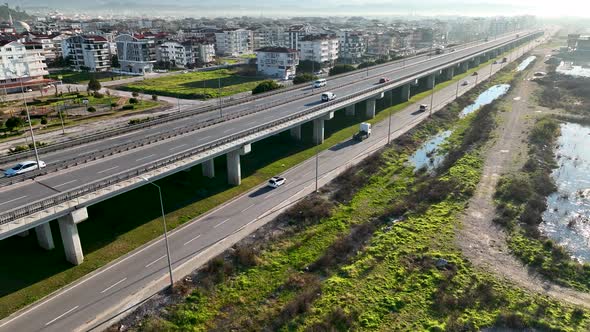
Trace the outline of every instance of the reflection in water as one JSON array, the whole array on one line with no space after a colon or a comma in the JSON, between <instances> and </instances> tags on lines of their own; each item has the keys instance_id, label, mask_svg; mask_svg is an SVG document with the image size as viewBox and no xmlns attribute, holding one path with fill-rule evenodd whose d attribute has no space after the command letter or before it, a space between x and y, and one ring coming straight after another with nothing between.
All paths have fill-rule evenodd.
<instances>
[{"instance_id":1,"label":"reflection in water","mask_svg":"<svg viewBox=\"0 0 590 332\"><path fill-rule=\"evenodd\" d=\"M487 90L478 96L478 97L473 104L468 106L461 111L460 117L464 117L469 114L477 110L481 107L490 103L503 95L509 90L510 86L509 84L502 84L496 85L491 87Z\"/></svg>"},{"instance_id":2,"label":"reflection in water","mask_svg":"<svg viewBox=\"0 0 590 332\"><path fill-rule=\"evenodd\" d=\"M590 127L572 123L561 124L561 134L557 144L556 156L559 167L553 171L552 176L559 190L548 197L548 209L543 215L543 222L540 226L541 231L550 238L554 239L557 243L563 246L571 253L574 258L584 262L590 262L590 151L587 147L590 139Z\"/></svg>"},{"instance_id":3,"label":"reflection in water","mask_svg":"<svg viewBox=\"0 0 590 332\"><path fill-rule=\"evenodd\" d=\"M440 154L437 150L440 145L450 136L452 132L450 129L446 131L442 132L435 135L427 141L409 158L409 162L414 165L416 171L422 168L426 168L427 171L430 172L437 168L441 164L445 157L445 154Z\"/></svg>"},{"instance_id":4,"label":"reflection in water","mask_svg":"<svg viewBox=\"0 0 590 332\"><path fill-rule=\"evenodd\" d=\"M536 56L529 56L522 62L517 66L516 71L520 72L521 71L525 70L532 62L532 61L536 59Z\"/></svg>"}]
</instances>

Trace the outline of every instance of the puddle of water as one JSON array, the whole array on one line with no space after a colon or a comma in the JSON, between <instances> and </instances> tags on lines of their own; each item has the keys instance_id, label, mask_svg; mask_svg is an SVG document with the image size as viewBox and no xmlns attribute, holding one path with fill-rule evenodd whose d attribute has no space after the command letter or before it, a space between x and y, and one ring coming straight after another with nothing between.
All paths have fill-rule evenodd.
<instances>
[{"instance_id":1,"label":"puddle of water","mask_svg":"<svg viewBox=\"0 0 590 332\"><path fill-rule=\"evenodd\" d=\"M590 77L590 68L584 66L578 65L576 65L572 62L561 62L561 64L557 67L556 72L566 75L580 77Z\"/></svg>"},{"instance_id":2,"label":"puddle of water","mask_svg":"<svg viewBox=\"0 0 590 332\"><path fill-rule=\"evenodd\" d=\"M536 58L536 56L529 56L517 66L516 71L520 72L521 71L525 70Z\"/></svg>"},{"instance_id":3,"label":"puddle of water","mask_svg":"<svg viewBox=\"0 0 590 332\"><path fill-rule=\"evenodd\" d=\"M409 158L409 162L415 167L415 171L425 167L429 173L430 172L435 169L441 164L445 157L445 154L439 154L437 150L440 145L452 134L452 130L448 130L439 133L435 135L427 141L421 145L421 147Z\"/></svg>"},{"instance_id":4,"label":"puddle of water","mask_svg":"<svg viewBox=\"0 0 590 332\"><path fill-rule=\"evenodd\" d=\"M590 139L590 127L572 123L561 124L561 135L557 142L556 156L559 167L553 171L552 176L558 186L558 191L549 196L547 201L548 205L547 211L543 215L543 222L540 226L540 230L547 236L566 248L571 253L573 258L583 262L590 262L590 151L587 147Z\"/></svg>"},{"instance_id":5,"label":"puddle of water","mask_svg":"<svg viewBox=\"0 0 590 332\"><path fill-rule=\"evenodd\" d=\"M478 97L473 104L468 106L462 110L459 116L464 117L473 112L477 110L481 107L490 103L503 95L509 90L510 86L509 84L502 84L496 85L491 87L487 90L478 96Z\"/></svg>"}]
</instances>

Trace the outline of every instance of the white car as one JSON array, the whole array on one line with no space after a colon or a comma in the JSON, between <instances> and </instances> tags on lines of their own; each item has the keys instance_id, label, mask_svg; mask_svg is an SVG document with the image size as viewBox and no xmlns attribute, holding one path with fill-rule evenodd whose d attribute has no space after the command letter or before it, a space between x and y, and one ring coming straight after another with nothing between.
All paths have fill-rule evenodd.
<instances>
[{"instance_id":1,"label":"white car","mask_svg":"<svg viewBox=\"0 0 590 332\"><path fill-rule=\"evenodd\" d=\"M273 188L277 188L282 185L285 184L286 180L285 178L281 177L272 177L268 182L268 186Z\"/></svg>"},{"instance_id":2,"label":"white car","mask_svg":"<svg viewBox=\"0 0 590 332\"><path fill-rule=\"evenodd\" d=\"M33 171L37 169L37 162L35 161L24 161L5 171L4 174L7 177L9 177L25 173L31 171ZM46 163L42 161L39 161L39 165L41 169L42 168L46 167Z\"/></svg>"}]
</instances>

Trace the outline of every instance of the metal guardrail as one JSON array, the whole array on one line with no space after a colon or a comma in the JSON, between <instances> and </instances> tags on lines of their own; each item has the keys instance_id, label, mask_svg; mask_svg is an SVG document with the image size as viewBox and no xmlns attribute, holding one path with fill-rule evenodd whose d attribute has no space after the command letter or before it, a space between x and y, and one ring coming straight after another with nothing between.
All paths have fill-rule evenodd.
<instances>
[{"instance_id":1,"label":"metal guardrail","mask_svg":"<svg viewBox=\"0 0 590 332\"><path fill-rule=\"evenodd\" d=\"M287 116L278 120L255 127L211 142L206 144L178 154L173 155L163 160L159 160L127 172L114 175L106 179L96 181L92 183L78 187L67 192L55 195L48 198L31 203L27 206L11 210L0 215L0 225L4 224L60 204L129 179L187 158L202 152L216 147L248 136L310 114L345 101L369 94L373 94L378 90L383 90L385 87L398 84L399 80L396 82L390 82L377 87L372 87L338 99L324 103L298 113ZM434 70L430 68L417 73L404 77L403 79L409 79ZM535 35L537 33L532 33L520 39ZM443 67L449 64L448 62L437 67ZM451 64L460 61L458 60L450 61Z\"/></svg>"},{"instance_id":2,"label":"metal guardrail","mask_svg":"<svg viewBox=\"0 0 590 332\"><path fill-rule=\"evenodd\" d=\"M134 125L130 125L120 128L109 129L102 132L78 138L65 142L57 143L38 149L39 154L44 154L69 148L76 146L90 143L115 136L124 134L168 122L217 110L221 107L229 107L275 95L299 89L302 85L294 85L285 89L281 89L254 96L236 99L225 100L221 97L221 105L208 106L186 111L179 111L172 113L159 116L155 119ZM0 164L6 164L28 158L34 156L31 150L0 157ZM417 54L416 56L369 67L368 70L373 70L392 65L422 56ZM335 79L359 74L359 71L353 71L329 77ZM303 93L295 96L291 96L290 100L284 102L289 102L302 96L308 95L308 93ZM263 105L262 110L277 106L271 103ZM461 46L466 46L480 41L474 41ZM379 73L378 77L386 73ZM349 85L348 83L337 87ZM397 68L391 71L399 69Z\"/></svg>"}]
</instances>

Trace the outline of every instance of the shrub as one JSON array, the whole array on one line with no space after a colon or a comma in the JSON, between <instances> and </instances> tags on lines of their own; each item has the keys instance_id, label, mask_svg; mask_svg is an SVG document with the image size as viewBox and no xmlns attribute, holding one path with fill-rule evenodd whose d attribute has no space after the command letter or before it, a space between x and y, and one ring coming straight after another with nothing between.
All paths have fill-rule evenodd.
<instances>
[{"instance_id":1,"label":"shrub","mask_svg":"<svg viewBox=\"0 0 590 332\"><path fill-rule=\"evenodd\" d=\"M357 69L362 69L376 65L376 63L372 61L367 61L362 63L357 66Z\"/></svg>"},{"instance_id":2,"label":"shrub","mask_svg":"<svg viewBox=\"0 0 590 332\"><path fill-rule=\"evenodd\" d=\"M316 80L317 78L318 77L310 73L304 73L298 75L293 79L293 83L296 84L300 84Z\"/></svg>"},{"instance_id":3,"label":"shrub","mask_svg":"<svg viewBox=\"0 0 590 332\"><path fill-rule=\"evenodd\" d=\"M40 123L43 125L46 125L48 122L47 117L43 116L41 119Z\"/></svg>"},{"instance_id":4,"label":"shrub","mask_svg":"<svg viewBox=\"0 0 590 332\"><path fill-rule=\"evenodd\" d=\"M154 94L151 96L151 97L153 101L157 101L158 100L158 96Z\"/></svg>"},{"instance_id":5,"label":"shrub","mask_svg":"<svg viewBox=\"0 0 590 332\"><path fill-rule=\"evenodd\" d=\"M138 104L139 100L138 102L138 99L134 98L130 98L129 100L129 104Z\"/></svg>"},{"instance_id":6,"label":"shrub","mask_svg":"<svg viewBox=\"0 0 590 332\"><path fill-rule=\"evenodd\" d=\"M133 97L137 98L139 95L139 93L135 91L133 91L132 94Z\"/></svg>"},{"instance_id":7,"label":"shrub","mask_svg":"<svg viewBox=\"0 0 590 332\"><path fill-rule=\"evenodd\" d=\"M132 110L136 107L133 105L128 105L130 104L122 106L122 108L120 109L125 110Z\"/></svg>"},{"instance_id":8,"label":"shrub","mask_svg":"<svg viewBox=\"0 0 590 332\"><path fill-rule=\"evenodd\" d=\"M8 119L5 124L6 128L10 131L14 131L14 130L19 128L23 126L25 122L24 121L22 118L13 116Z\"/></svg>"},{"instance_id":9,"label":"shrub","mask_svg":"<svg viewBox=\"0 0 590 332\"><path fill-rule=\"evenodd\" d=\"M118 105L118 104L114 102L109 105L112 107L117 107Z\"/></svg>"},{"instance_id":10,"label":"shrub","mask_svg":"<svg viewBox=\"0 0 590 332\"><path fill-rule=\"evenodd\" d=\"M353 71L356 69L354 66L350 65L343 65L339 64L341 65L337 65L330 69L329 76L332 76L348 72Z\"/></svg>"},{"instance_id":11,"label":"shrub","mask_svg":"<svg viewBox=\"0 0 590 332\"><path fill-rule=\"evenodd\" d=\"M270 91L284 87L282 85L273 80L266 80L257 85L252 91L252 94L258 94Z\"/></svg>"},{"instance_id":12,"label":"shrub","mask_svg":"<svg viewBox=\"0 0 590 332\"><path fill-rule=\"evenodd\" d=\"M92 106L91 106L87 108L87 111L92 113L95 112L96 112L96 108Z\"/></svg>"},{"instance_id":13,"label":"shrub","mask_svg":"<svg viewBox=\"0 0 590 332\"><path fill-rule=\"evenodd\" d=\"M95 98L100 99L104 97L104 95L99 92L94 92L94 94L93 94Z\"/></svg>"}]
</instances>

